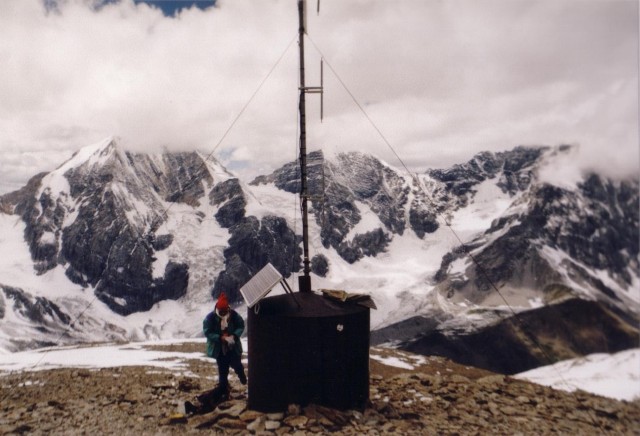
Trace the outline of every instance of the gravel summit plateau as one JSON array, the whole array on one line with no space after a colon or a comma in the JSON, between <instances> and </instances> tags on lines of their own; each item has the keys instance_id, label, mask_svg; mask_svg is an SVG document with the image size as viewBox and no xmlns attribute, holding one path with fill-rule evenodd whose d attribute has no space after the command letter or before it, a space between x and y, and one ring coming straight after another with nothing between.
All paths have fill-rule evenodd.
<instances>
[{"instance_id":1,"label":"gravel summit plateau","mask_svg":"<svg viewBox=\"0 0 640 436\"><path fill-rule=\"evenodd\" d=\"M247 390L232 376L232 394L230 400L221 404L212 412L200 415L180 414L180 404L213 387L217 378L215 365L202 358L185 358L180 370L141 366L127 366L97 369L67 368L5 373L0 378L0 394L3 399L0 409L0 434L201 434L214 432L218 434L303 435L332 433L338 435L421 434L640 434L640 401L619 401L580 391L569 393L468 366L460 365L441 357L426 357L387 348L372 347L370 366L370 401L365 409L341 411L311 404L304 407L292 404L282 413L265 414L247 409ZM147 349L196 354L202 352L203 344L193 342L167 345L145 345Z\"/></svg>"}]
</instances>

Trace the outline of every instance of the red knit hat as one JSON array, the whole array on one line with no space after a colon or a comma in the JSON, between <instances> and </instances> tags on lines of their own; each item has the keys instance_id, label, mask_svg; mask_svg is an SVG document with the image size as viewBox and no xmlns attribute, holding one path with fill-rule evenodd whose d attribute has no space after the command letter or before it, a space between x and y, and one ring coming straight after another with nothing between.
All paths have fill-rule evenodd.
<instances>
[{"instance_id":1,"label":"red knit hat","mask_svg":"<svg viewBox=\"0 0 640 436\"><path fill-rule=\"evenodd\" d=\"M222 292L221 292L218 298L217 302L215 306L216 309L229 309L229 306L226 295Z\"/></svg>"}]
</instances>

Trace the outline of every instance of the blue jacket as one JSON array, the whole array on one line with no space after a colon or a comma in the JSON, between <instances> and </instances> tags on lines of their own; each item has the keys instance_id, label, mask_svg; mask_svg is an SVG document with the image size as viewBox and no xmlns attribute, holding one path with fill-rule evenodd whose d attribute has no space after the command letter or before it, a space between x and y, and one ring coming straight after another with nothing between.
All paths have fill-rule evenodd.
<instances>
[{"instance_id":1,"label":"blue jacket","mask_svg":"<svg viewBox=\"0 0 640 436\"><path fill-rule=\"evenodd\" d=\"M203 322L203 332L207 339L207 356L217 358L220 354L222 348L221 339L223 332L221 326L221 318L216 314L215 310L206 316ZM227 332L233 335L235 340L232 350L236 353L241 356L243 352L242 346L240 338L244 331L245 325L243 318L234 310L230 310Z\"/></svg>"}]
</instances>

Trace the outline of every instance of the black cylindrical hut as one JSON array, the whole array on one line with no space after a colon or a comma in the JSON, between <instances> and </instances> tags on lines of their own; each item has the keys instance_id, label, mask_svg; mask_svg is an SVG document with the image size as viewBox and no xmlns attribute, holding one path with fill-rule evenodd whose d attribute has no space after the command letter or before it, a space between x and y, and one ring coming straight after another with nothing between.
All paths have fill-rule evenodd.
<instances>
[{"instance_id":1,"label":"black cylindrical hut","mask_svg":"<svg viewBox=\"0 0 640 436\"><path fill-rule=\"evenodd\" d=\"M301 292L264 298L248 311L248 348L249 360L248 405L250 409L266 412L284 411L289 404L306 405L312 403L343 410L348 409L364 409L369 397L369 343L370 309L353 302L343 302L325 297L312 292Z\"/></svg>"}]
</instances>

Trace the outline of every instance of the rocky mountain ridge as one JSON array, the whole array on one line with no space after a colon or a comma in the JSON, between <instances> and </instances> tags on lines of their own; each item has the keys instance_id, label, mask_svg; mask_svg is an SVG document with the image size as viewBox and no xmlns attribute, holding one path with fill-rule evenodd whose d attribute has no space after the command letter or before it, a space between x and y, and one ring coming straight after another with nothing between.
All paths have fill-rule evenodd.
<instances>
[{"instance_id":1,"label":"rocky mountain ridge","mask_svg":"<svg viewBox=\"0 0 640 436\"><path fill-rule=\"evenodd\" d=\"M419 185L372 156L357 152L344 153L337 156L335 162L326 160L321 150L309 153L308 162L308 189L311 196L311 209L316 222L320 228L320 236L322 244L325 248L333 248L347 262L354 263L366 256L374 256L385 251L393 235L402 235L408 227L419 236L437 229L436 215L417 199L409 200L410 196L419 195ZM257 177L250 185L272 184L279 189L295 194L300 192L300 177L299 166L294 162L290 162L270 175ZM356 234L350 241L347 236L363 218L357 203L364 203L380 221L383 226L373 230Z\"/></svg>"},{"instance_id":2,"label":"rocky mountain ridge","mask_svg":"<svg viewBox=\"0 0 640 436\"><path fill-rule=\"evenodd\" d=\"M30 248L36 273L42 274L62 264L68 279L81 286L94 288L97 296L115 312L124 315L148 310L159 301L182 298L186 293L189 279L189 262L169 260L159 275L156 254L170 247L176 235L164 232L162 228L169 218L168 209L177 204L187 205L200 215L198 208L206 201L215 211L214 217L222 228L233 227L231 250L224 253L228 269L234 269L236 260L261 255L254 250L232 250L240 244L233 244L233 238L259 239L262 232L278 235L276 245L270 249L284 254L280 257L268 256L269 260L286 273L292 263L279 260L289 257L286 249L295 238L278 217L267 217L261 221L244 216L245 196L238 180L215 162L210 163L197 153L165 153L161 155L148 155L125 152L114 140L108 140L89 149L85 149L51 174L36 176L23 190L2 197L3 211L21 216L26 225L25 236ZM218 279L224 283L224 274Z\"/></svg>"},{"instance_id":3,"label":"rocky mountain ridge","mask_svg":"<svg viewBox=\"0 0 640 436\"><path fill-rule=\"evenodd\" d=\"M466 163L410 176L369 155L353 151L328 159L320 152L309 153L314 284L319 287L365 290L381 303L375 316L374 340L394 342L429 354L439 351L421 346L430 335L444 334L450 346L445 357L454 357L456 336L476 333L520 312L545 313L536 311L546 305L587 299L602 307L600 320L617 335L589 350L612 351L636 338L640 299L635 291L640 275L638 263L638 180L613 181L594 173L572 184L548 183L543 176L545 167L574 150L564 147L519 147L502 153L480 153ZM18 280L0 283L0 325L8 348L96 339L126 339L199 334L199 322L214 296L224 289L233 302L240 303L239 287L269 261L287 278L300 270L301 250L295 214L284 204L292 204L299 187L299 172L295 161L246 185L218 163L195 153L136 154L124 151L116 140L110 139L81 150L53 173L36 175L22 190L0 197L1 220L23 229L31 260L19 270L31 269L40 279L73 284L76 290L68 292L25 286ZM572 356L580 350L564 341L554 357ZM586 323L573 323L575 329L587 328ZM189 328L179 327L188 319Z\"/></svg>"}]
</instances>

